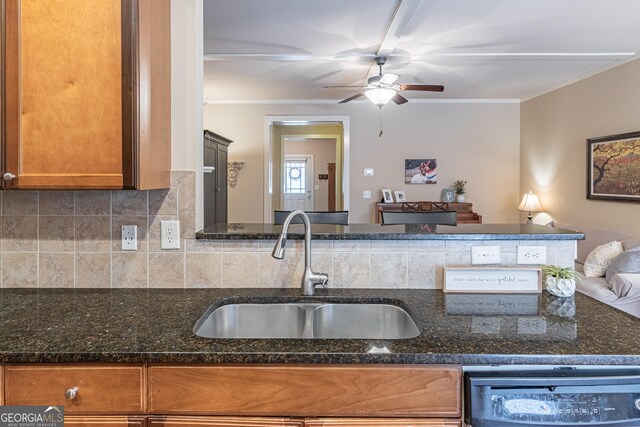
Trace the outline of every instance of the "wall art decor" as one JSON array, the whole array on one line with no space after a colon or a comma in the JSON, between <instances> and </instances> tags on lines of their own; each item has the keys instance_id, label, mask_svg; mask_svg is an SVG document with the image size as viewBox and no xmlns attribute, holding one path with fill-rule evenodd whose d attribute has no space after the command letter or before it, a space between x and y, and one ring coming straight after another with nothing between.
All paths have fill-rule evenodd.
<instances>
[{"instance_id":1,"label":"wall art decor","mask_svg":"<svg viewBox=\"0 0 640 427\"><path fill-rule=\"evenodd\" d=\"M405 159L405 184L437 184L437 159Z\"/></svg>"},{"instance_id":2,"label":"wall art decor","mask_svg":"<svg viewBox=\"0 0 640 427\"><path fill-rule=\"evenodd\" d=\"M593 199L640 202L640 132L623 134L587 139L587 199Z\"/></svg>"}]
</instances>

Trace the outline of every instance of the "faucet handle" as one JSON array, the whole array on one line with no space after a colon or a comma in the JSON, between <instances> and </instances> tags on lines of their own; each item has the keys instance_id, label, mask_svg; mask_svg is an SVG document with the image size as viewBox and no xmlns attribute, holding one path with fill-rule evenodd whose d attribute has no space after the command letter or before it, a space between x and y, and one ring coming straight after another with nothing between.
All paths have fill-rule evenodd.
<instances>
[{"instance_id":1,"label":"faucet handle","mask_svg":"<svg viewBox=\"0 0 640 427\"><path fill-rule=\"evenodd\" d=\"M328 288L328 281L329 279L327 274L325 273L317 273L318 278L319 280L316 285L317 286L321 286L325 288Z\"/></svg>"}]
</instances>

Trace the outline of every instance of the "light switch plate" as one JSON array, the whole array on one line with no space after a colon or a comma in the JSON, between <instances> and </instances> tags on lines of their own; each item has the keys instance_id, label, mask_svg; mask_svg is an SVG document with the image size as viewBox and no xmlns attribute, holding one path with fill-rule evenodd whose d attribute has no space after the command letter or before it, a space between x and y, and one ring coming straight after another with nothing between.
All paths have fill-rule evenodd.
<instances>
[{"instance_id":1,"label":"light switch plate","mask_svg":"<svg viewBox=\"0 0 640 427\"><path fill-rule=\"evenodd\" d=\"M121 242L121 249L124 251L137 251L137 225L122 225Z\"/></svg>"},{"instance_id":2,"label":"light switch plate","mask_svg":"<svg viewBox=\"0 0 640 427\"><path fill-rule=\"evenodd\" d=\"M176 219L171 221L161 221L161 249L180 249L180 223Z\"/></svg>"},{"instance_id":3,"label":"light switch plate","mask_svg":"<svg viewBox=\"0 0 640 427\"><path fill-rule=\"evenodd\" d=\"M541 265L547 263L547 250L546 246L517 246L517 264L526 265Z\"/></svg>"},{"instance_id":4,"label":"light switch plate","mask_svg":"<svg viewBox=\"0 0 640 427\"><path fill-rule=\"evenodd\" d=\"M363 199L369 199L373 196L372 195L371 191L367 190L363 191Z\"/></svg>"},{"instance_id":5,"label":"light switch plate","mask_svg":"<svg viewBox=\"0 0 640 427\"><path fill-rule=\"evenodd\" d=\"M364 171L364 176L374 176L374 169L372 168L365 168Z\"/></svg>"},{"instance_id":6,"label":"light switch plate","mask_svg":"<svg viewBox=\"0 0 640 427\"><path fill-rule=\"evenodd\" d=\"M472 265L495 264L501 264L501 255L500 246L472 246L471 251Z\"/></svg>"}]
</instances>

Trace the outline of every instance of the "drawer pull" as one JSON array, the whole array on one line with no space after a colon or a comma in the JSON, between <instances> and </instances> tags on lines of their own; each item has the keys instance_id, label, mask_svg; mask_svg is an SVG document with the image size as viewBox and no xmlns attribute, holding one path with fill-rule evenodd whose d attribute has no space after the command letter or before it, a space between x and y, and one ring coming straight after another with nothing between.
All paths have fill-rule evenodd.
<instances>
[{"instance_id":1,"label":"drawer pull","mask_svg":"<svg viewBox=\"0 0 640 427\"><path fill-rule=\"evenodd\" d=\"M65 398L68 400L73 400L76 398L78 391L78 387L73 387L68 389L67 389L65 393Z\"/></svg>"}]
</instances>

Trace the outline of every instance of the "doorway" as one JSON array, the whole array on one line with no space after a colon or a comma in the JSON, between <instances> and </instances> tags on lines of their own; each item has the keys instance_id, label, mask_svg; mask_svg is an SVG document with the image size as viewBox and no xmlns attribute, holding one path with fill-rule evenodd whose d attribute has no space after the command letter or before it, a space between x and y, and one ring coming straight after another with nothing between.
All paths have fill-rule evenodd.
<instances>
[{"instance_id":1,"label":"doorway","mask_svg":"<svg viewBox=\"0 0 640 427\"><path fill-rule=\"evenodd\" d=\"M314 160L312 155L289 155L285 154L283 173L283 184L281 202L281 209L290 211L299 209L307 211L315 209L315 190L313 185L314 167Z\"/></svg>"},{"instance_id":2,"label":"doorway","mask_svg":"<svg viewBox=\"0 0 640 427\"><path fill-rule=\"evenodd\" d=\"M302 193L298 192L298 196L285 195L285 185L300 185L300 183L286 183L287 175L285 168L287 155L300 157L309 153L314 161L314 167L309 172L311 176L305 175L305 190L310 201L305 202L306 210L348 210L349 202L349 118L345 116L265 116L265 191L263 219L265 223L273 222L273 209L289 209L285 207L301 204L300 200L293 201L294 198L302 199ZM331 147L333 156L331 160L327 160L312 149L313 144L323 144ZM295 149L287 150L287 144L300 145ZM309 170L310 163L306 163L305 171ZM296 177L298 172L294 171Z\"/></svg>"}]
</instances>

